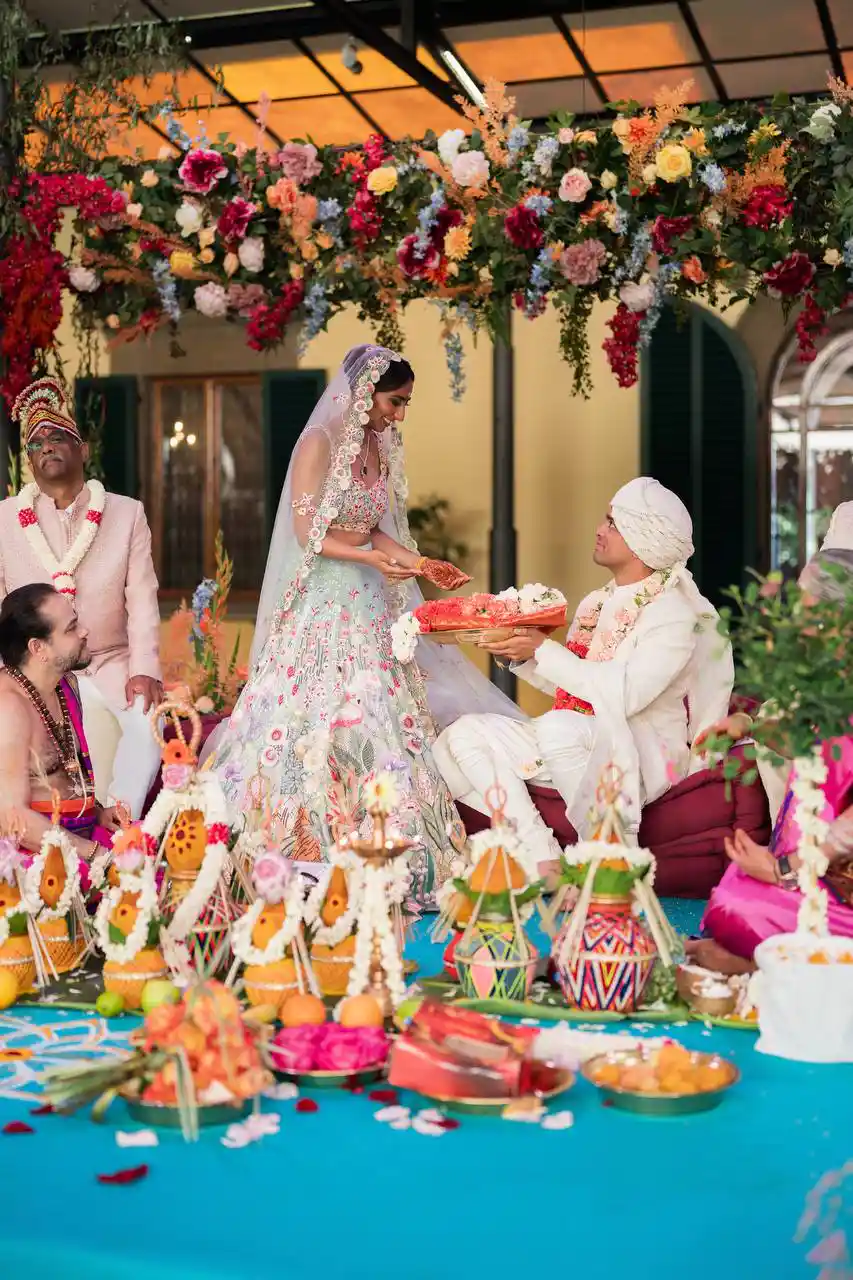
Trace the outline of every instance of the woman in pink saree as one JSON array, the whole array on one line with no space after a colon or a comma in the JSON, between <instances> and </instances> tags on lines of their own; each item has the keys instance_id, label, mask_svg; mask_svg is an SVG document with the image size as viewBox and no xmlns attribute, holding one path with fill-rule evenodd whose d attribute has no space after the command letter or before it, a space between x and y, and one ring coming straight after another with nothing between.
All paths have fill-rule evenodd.
<instances>
[{"instance_id":1,"label":"woman in pink saree","mask_svg":"<svg viewBox=\"0 0 853 1280\"><path fill-rule=\"evenodd\" d=\"M688 943L688 952L698 963L722 973L751 972L755 948L769 936L794 932L801 900L797 882L799 830L791 779L775 825L769 849L761 847L739 829L725 847L732 864L711 896L702 921L702 937ZM821 816L831 825L824 849L831 863L823 883L829 898L828 921L830 934L853 937L853 734L822 744L827 777L823 787L825 806ZM833 599L853 587L853 552L833 550L819 553L805 569L799 583L807 596ZM726 722L716 730L741 738L746 725ZM847 579L839 579L839 567L846 569Z\"/></svg>"}]
</instances>

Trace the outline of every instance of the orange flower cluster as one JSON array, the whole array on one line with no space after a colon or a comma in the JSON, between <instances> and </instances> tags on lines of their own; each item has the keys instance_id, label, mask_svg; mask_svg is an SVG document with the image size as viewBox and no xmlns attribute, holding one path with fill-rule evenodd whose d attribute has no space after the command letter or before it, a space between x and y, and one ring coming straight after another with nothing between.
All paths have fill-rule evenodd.
<instances>
[{"instance_id":1,"label":"orange flower cluster","mask_svg":"<svg viewBox=\"0 0 853 1280\"><path fill-rule=\"evenodd\" d=\"M184 1056L189 1067L196 1097L216 1084L224 1086L237 1099L249 1099L258 1095L268 1084L269 1077L263 1066L255 1034L243 1020L239 1003L234 994L218 982L211 981L189 991L180 1003L160 1005L147 1015L143 1031L143 1047L146 1052L161 1050L174 1051L175 1058L160 1069L143 1092L143 1100L174 1107L178 1101L178 1057Z\"/></svg>"},{"instance_id":2,"label":"orange flower cluster","mask_svg":"<svg viewBox=\"0 0 853 1280\"><path fill-rule=\"evenodd\" d=\"M281 228L289 230L294 243L304 260L313 261L318 257L319 249L311 234L317 211L317 200L315 196L301 191L298 185L290 179L282 177L266 191L266 199L270 207L279 211Z\"/></svg>"}]
</instances>

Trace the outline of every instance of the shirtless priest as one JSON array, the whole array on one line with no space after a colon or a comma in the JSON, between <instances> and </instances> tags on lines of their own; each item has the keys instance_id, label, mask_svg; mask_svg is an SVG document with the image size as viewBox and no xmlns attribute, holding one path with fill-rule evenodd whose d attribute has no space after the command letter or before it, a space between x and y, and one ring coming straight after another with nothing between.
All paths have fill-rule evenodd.
<instances>
[{"instance_id":1,"label":"shirtless priest","mask_svg":"<svg viewBox=\"0 0 853 1280\"><path fill-rule=\"evenodd\" d=\"M698 590L684 564L693 553L691 518L679 497L652 478L640 477L618 490L596 535L594 562L611 571L613 580L581 601L564 647L537 631L522 631L489 651L513 666L520 678L555 696L554 709L535 720L515 721L499 716L463 716L443 732L434 747L436 760L456 799L485 812L485 795L496 782L506 793L505 812L542 865L559 857L559 846L532 803L525 782L534 781L556 786L566 804L568 817L581 839L589 838L596 790L604 768L612 762L622 773L629 838L637 839L642 805L655 799L690 772L690 745L702 730L727 713L733 682L732 648L717 632L718 614Z\"/></svg>"},{"instance_id":2,"label":"shirtless priest","mask_svg":"<svg viewBox=\"0 0 853 1280\"><path fill-rule=\"evenodd\" d=\"M80 856L89 861L100 844L109 844L109 833L116 825L114 810L100 808L96 803L76 679L72 673L85 667L89 661L86 633L79 624L73 602L46 584L33 584L11 591L0 607L0 727L0 807L16 810L25 822L20 844L31 851L38 849L42 836L51 823L53 792L60 798L60 818Z\"/></svg>"},{"instance_id":3,"label":"shirtless priest","mask_svg":"<svg viewBox=\"0 0 853 1280\"><path fill-rule=\"evenodd\" d=\"M159 651L160 622L157 581L152 561L150 532L141 503L128 497L105 492L101 483L84 479L88 448L67 409L61 386L47 377L28 386L13 406L35 479L16 496L0 501L0 599L17 587L46 581L73 600L90 641L91 661L79 680L80 694L89 717L97 704L108 709L118 724L121 733L110 778L97 778L99 795L126 804L134 819L139 816L160 762L147 713L161 698Z\"/></svg>"}]
</instances>

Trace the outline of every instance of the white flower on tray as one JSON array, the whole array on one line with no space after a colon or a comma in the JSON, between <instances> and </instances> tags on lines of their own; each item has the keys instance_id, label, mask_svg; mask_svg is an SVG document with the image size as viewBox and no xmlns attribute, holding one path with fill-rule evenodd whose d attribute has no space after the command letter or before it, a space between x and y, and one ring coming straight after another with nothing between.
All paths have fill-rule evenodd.
<instances>
[{"instance_id":1,"label":"white flower on tray","mask_svg":"<svg viewBox=\"0 0 853 1280\"><path fill-rule=\"evenodd\" d=\"M413 659L421 632L420 625L413 612L403 613L391 626L392 650L393 655L400 663L409 663Z\"/></svg>"},{"instance_id":2,"label":"white flower on tray","mask_svg":"<svg viewBox=\"0 0 853 1280\"><path fill-rule=\"evenodd\" d=\"M538 611L545 607L566 604L566 598L557 590L540 583L524 585L518 592L518 599L522 613L530 613Z\"/></svg>"}]
</instances>

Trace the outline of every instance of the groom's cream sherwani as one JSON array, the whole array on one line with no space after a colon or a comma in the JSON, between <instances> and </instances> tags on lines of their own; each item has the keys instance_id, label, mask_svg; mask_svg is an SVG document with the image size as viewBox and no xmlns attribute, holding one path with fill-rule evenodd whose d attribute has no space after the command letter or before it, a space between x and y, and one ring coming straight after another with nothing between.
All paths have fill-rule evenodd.
<instances>
[{"instance_id":1,"label":"groom's cream sherwani","mask_svg":"<svg viewBox=\"0 0 853 1280\"><path fill-rule=\"evenodd\" d=\"M130 676L141 675L161 679L159 655L160 618L157 580L151 555L151 535L141 502L108 492L98 534L74 575L78 616L87 633L92 663L79 682L85 710L96 700L107 706L119 723L122 733L114 764L112 782L103 794L126 801L137 815L159 764L159 750L138 701L131 709L126 707L125 686ZM0 501L0 600L17 587L50 580L50 573L40 561L19 523L17 497ZM47 495L38 493L33 501L38 523L54 555L61 560L80 532L90 499L86 485L71 507L61 511Z\"/></svg>"}]
</instances>

